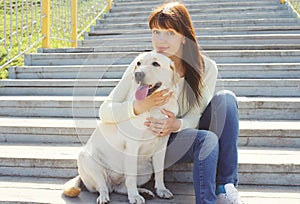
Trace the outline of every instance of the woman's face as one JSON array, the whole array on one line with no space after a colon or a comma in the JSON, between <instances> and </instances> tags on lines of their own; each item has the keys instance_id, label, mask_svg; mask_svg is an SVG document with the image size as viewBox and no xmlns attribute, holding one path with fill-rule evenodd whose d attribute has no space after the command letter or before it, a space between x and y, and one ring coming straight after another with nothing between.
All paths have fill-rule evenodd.
<instances>
[{"instance_id":1,"label":"woman's face","mask_svg":"<svg viewBox=\"0 0 300 204\"><path fill-rule=\"evenodd\" d=\"M163 54L169 57L174 56L181 57L182 55L182 48L185 38L180 34L174 30L172 29L152 29L152 44L155 51L159 53Z\"/></svg>"}]
</instances>

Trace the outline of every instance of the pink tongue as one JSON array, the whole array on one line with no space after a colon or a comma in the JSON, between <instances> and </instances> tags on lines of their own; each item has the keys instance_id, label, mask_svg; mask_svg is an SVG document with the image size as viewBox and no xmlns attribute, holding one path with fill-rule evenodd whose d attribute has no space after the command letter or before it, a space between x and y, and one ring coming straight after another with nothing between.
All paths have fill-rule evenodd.
<instances>
[{"instance_id":1,"label":"pink tongue","mask_svg":"<svg viewBox=\"0 0 300 204\"><path fill-rule=\"evenodd\" d=\"M147 95L149 90L149 86L147 85L142 85L140 86L139 86L135 94L135 96L137 100L141 100L145 99Z\"/></svg>"}]
</instances>

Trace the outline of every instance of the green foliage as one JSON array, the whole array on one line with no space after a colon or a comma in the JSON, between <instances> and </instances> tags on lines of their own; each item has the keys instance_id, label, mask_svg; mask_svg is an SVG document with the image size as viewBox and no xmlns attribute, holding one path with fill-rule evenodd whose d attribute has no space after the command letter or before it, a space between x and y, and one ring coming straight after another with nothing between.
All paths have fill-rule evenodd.
<instances>
[{"instance_id":1,"label":"green foliage","mask_svg":"<svg viewBox=\"0 0 300 204\"><path fill-rule=\"evenodd\" d=\"M297 12L299 15L300 13L300 0L289 0L289 1L294 8Z\"/></svg>"},{"instance_id":2,"label":"green foliage","mask_svg":"<svg viewBox=\"0 0 300 204\"><path fill-rule=\"evenodd\" d=\"M0 48L0 66L6 63L8 59L11 59L20 54L41 37L41 33L37 31L40 26L40 21L34 21L37 15L37 19L39 16L40 0L32 0L28 1L28 10L32 12L28 12L28 26L24 29L21 29L22 25L24 28L26 24L26 20L21 14L26 8L26 4L16 0L17 1L12 1L12 9L10 9L10 1L5 1L1 2L0 7L0 40L6 38L6 43L2 42ZM4 79L8 77L8 72L7 70L9 66L19 66L24 64L24 60L22 56L14 60L10 65L3 67L0 71L0 79ZM42 46L39 42L36 46L26 52L35 53L37 47ZM4 3L6 3L6 16L4 13ZM4 14L6 18L6 22L4 25ZM6 33L3 32L6 25ZM33 12L35 10L37 10L37 14ZM24 5L22 10L22 4ZM18 24L16 23L18 20Z\"/></svg>"},{"instance_id":3,"label":"green foliage","mask_svg":"<svg viewBox=\"0 0 300 204\"><path fill-rule=\"evenodd\" d=\"M41 0L26 0L22 1L16 0L12 0L12 11L10 8L10 0L0 1L0 41L6 37L6 44L3 42L0 43L0 66L4 65L8 60L18 55L31 46L35 42L42 37L40 26L40 6ZM95 17L89 13L85 16L83 12L85 12L90 9L99 11L102 10L105 1L96 6L92 5L93 1L84 1L78 5L78 17L82 19L91 21L91 19ZM18 57L11 63L0 70L0 79L4 79L8 77L8 72L7 70L9 66L22 66L24 63L24 57ZM57 25L52 26L52 32L51 36L54 36L58 38L67 38L65 33L69 33L70 26L69 24L66 32L64 27L59 29ZM63 40L51 39L51 48L56 48L71 47L71 43ZM52 0L52 5L56 5L56 8L61 9L68 12L70 4L66 4L64 9L61 4L60 6L58 0ZM28 4L28 27L22 31L21 27L23 19L23 28L26 24L26 19L21 14L26 11L26 7ZM78 34L91 22L85 21L87 22L78 22ZM37 48L41 47L41 41L32 48L27 51L27 53L37 53ZM58 16L62 12L55 9L53 14L51 10L51 15ZM4 14L6 17L6 36L4 36ZM6 16L4 13L4 3L6 3ZM79 39L80 40L84 39L82 35ZM14 33L11 37L10 33ZM18 19L18 25L16 23ZM22 9L22 4L23 6L23 12ZM36 18L39 19L35 21ZM52 18L51 21L53 23Z\"/></svg>"}]
</instances>

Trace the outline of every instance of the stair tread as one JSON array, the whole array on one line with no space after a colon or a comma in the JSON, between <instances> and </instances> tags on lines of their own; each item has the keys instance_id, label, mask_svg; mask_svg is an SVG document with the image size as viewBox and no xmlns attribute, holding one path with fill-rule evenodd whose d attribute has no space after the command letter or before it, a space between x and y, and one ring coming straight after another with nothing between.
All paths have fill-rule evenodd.
<instances>
[{"instance_id":1,"label":"stair tread","mask_svg":"<svg viewBox=\"0 0 300 204\"><path fill-rule=\"evenodd\" d=\"M126 68L130 65L128 64L123 64L118 65L51 65L36 65L30 66L26 65L22 66L16 66L12 68L22 69L26 70L27 69L41 69L45 68L49 69L62 68L66 68L70 69L75 68L79 69L92 68L108 68L112 67L112 69L125 68ZM217 66L253 66L253 67L255 70L255 66L269 66L267 67L276 66L299 66L300 64L300 62L296 62L292 63L284 62L270 63L258 62L256 63L217 63ZM298 69L299 69L299 67L295 68Z\"/></svg>"},{"instance_id":2,"label":"stair tread","mask_svg":"<svg viewBox=\"0 0 300 204\"><path fill-rule=\"evenodd\" d=\"M297 20L293 18L283 18L277 19L273 18L271 19L245 19L235 20L229 19L217 20L211 19L213 20L195 20L193 21L195 26L202 25L203 28L214 27L219 25L224 27L229 26L227 27L232 26L241 27L246 25L253 26L270 26L274 25L279 26L281 25L286 26L290 25L291 26L295 24L297 25ZM129 27L144 28L148 28L148 26L147 22L129 22L125 23L121 22L116 24L117 20L113 23L109 23L111 22L99 24L94 26L98 28L100 27L105 28L125 28Z\"/></svg>"},{"instance_id":3,"label":"stair tread","mask_svg":"<svg viewBox=\"0 0 300 204\"><path fill-rule=\"evenodd\" d=\"M14 159L29 159L38 160L40 159L45 160L76 160L79 151L82 145L78 144L60 145L62 144L32 144L28 143L24 144L18 144L13 143L9 144L0 144L1 149L0 156L1 160ZM295 167L300 165L300 150L296 148L270 147L239 147L239 164L258 164L266 166L271 165L292 165Z\"/></svg>"},{"instance_id":4,"label":"stair tread","mask_svg":"<svg viewBox=\"0 0 300 204\"><path fill-rule=\"evenodd\" d=\"M17 127L15 126L22 127L43 127L64 128L75 128L77 123L80 124L80 127L85 128L93 128L95 127L94 122L97 120L93 118L75 118L77 119L71 118L63 118L43 117L0 117L0 121L1 127Z\"/></svg>"},{"instance_id":5,"label":"stair tread","mask_svg":"<svg viewBox=\"0 0 300 204\"><path fill-rule=\"evenodd\" d=\"M300 28L297 24L292 26L256 26L234 27L225 27L207 28L203 28L195 29L196 34L199 35L211 35L212 31L223 32L225 33L223 34L245 32L248 34L247 32L256 33L265 33L269 32L276 33L283 33L285 32L299 34L300 32ZM148 30L140 28L130 29L121 29L115 28L117 29L101 30L97 29L92 31L88 33L88 36L107 35L121 35L125 36L128 34L148 34L149 32ZM207 33L204 31L208 31Z\"/></svg>"},{"instance_id":6,"label":"stair tread","mask_svg":"<svg viewBox=\"0 0 300 204\"><path fill-rule=\"evenodd\" d=\"M221 19L219 20L228 19L233 19L239 17L241 18L239 19L248 19L267 18L271 19L273 18L277 18L279 17L288 19L290 18L294 18L294 17L291 13L284 11L286 10L276 11L257 11L253 10L255 11L248 11L248 12L241 15L241 14L237 12L233 12L232 14L224 13L201 13L195 14L197 15L191 14L192 21L193 20L204 20L204 19L208 20L212 20ZM134 16L126 15L119 15L119 16L112 13L110 13L108 18L106 18L102 20L100 18L100 22L116 22L114 21L121 22L125 22L125 23L132 20L136 22L143 22L147 21L148 16L146 16L140 15L138 19Z\"/></svg>"},{"instance_id":7,"label":"stair tread","mask_svg":"<svg viewBox=\"0 0 300 204\"><path fill-rule=\"evenodd\" d=\"M27 127L25 126L32 127L61 127L72 128L76 127L76 123L81 124L79 127L94 128L94 122L99 119L91 118L64 118L42 117L0 117L0 123L2 127L9 127L22 126ZM286 129L295 130L300 130L300 121L296 120L240 120L240 129L249 129L253 128L258 129L282 130Z\"/></svg>"},{"instance_id":8,"label":"stair tread","mask_svg":"<svg viewBox=\"0 0 300 204\"><path fill-rule=\"evenodd\" d=\"M68 180L64 179L23 177L0 177L0 203L4 201L20 201L24 203L28 202L45 203L95 203L98 194L88 192L84 189L78 198L68 198L62 195L63 184ZM298 204L300 201L300 187L271 186L249 185L239 185L238 190L240 195L247 204L255 204L259 203L270 204L277 204L281 203ZM168 203L194 203L194 198L193 183L172 183L166 182L166 186L174 193L174 199L169 201L156 198L152 200L147 200L147 203L151 204ZM126 196L114 193L110 195L112 204L123 204L128 203ZM150 189L153 185L149 185Z\"/></svg>"}]
</instances>

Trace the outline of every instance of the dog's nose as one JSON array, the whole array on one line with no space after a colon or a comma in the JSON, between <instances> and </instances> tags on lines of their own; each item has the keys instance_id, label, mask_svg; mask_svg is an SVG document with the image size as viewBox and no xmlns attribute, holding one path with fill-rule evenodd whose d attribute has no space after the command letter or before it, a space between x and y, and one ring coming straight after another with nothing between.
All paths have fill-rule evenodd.
<instances>
[{"instance_id":1,"label":"dog's nose","mask_svg":"<svg viewBox=\"0 0 300 204\"><path fill-rule=\"evenodd\" d=\"M142 72L135 72L135 79L137 83L142 82L145 76L145 73L141 71Z\"/></svg>"}]
</instances>

